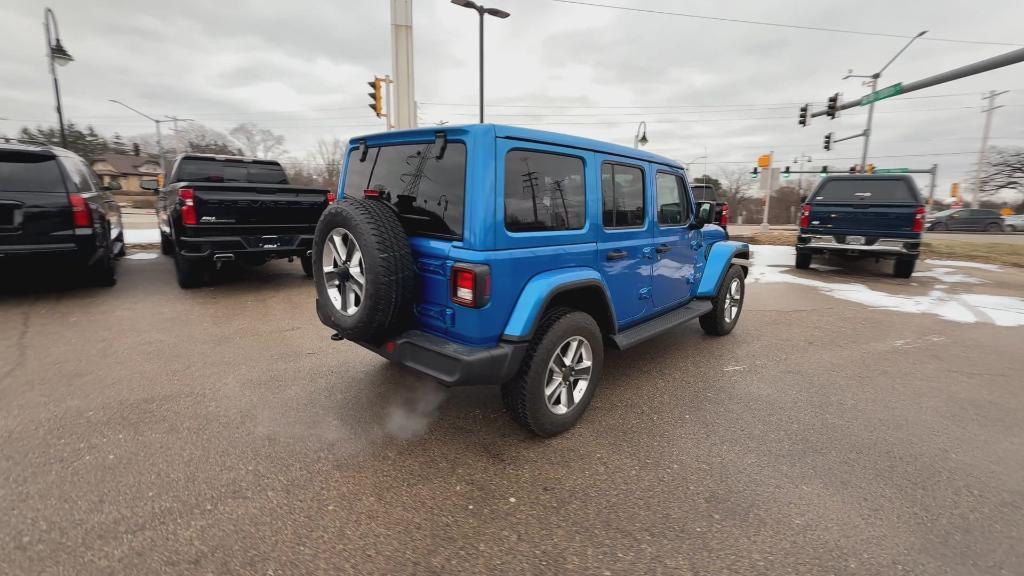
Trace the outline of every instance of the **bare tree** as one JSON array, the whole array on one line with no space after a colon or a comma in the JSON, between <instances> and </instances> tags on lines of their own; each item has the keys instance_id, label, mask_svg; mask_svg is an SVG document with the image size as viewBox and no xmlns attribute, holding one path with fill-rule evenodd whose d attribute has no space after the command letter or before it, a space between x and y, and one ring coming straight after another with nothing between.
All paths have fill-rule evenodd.
<instances>
[{"instance_id":1,"label":"bare tree","mask_svg":"<svg viewBox=\"0 0 1024 576\"><path fill-rule=\"evenodd\" d=\"M741 217L745 218L753 217L762 210L762 204L760 198L755 197L750 193L753 185L749 170L742 166L731 166L721 170L719 181L721 185L720 194L724 195L734 214L733 218Z\"/></svg>"},{"instance_id":2,"label":"bare tree","mask_svg":"<svg viewBox=\"0 0 1024 576\"><path fill-rule=\"evenodd\" d=\"M328 187L336 191L342 167L346 145L341 139L336 137L330 140L319 139L315 150L308 155L314 169L318 171L322 181L321 186Z\"/></svg>"},{"instance_id":3,"label":"bare tree","mask_svg":"<svg viewBox=\"0 0 1024 576\"><path fill-rule=\"evenodd\" d=\"M268 129L261 128L253 122L244 122L229 130L228 135L238 143L246 155L259 158L268 158L282 154L284 150L285 137L274 133Z\"/></svg>"},{"instance_id":4,"label":"bare tree","mask_svg":"<svg viewBox=\"0 0 1024 576\"><path fill-rule=\"evenodd\" d=\"M1018 147L991 147L988 152L987 159L983 168L983 176L980 192L980 197L992 197L1003 191L1024 191L1024 148Z\"/></svg>"}]
</instances>

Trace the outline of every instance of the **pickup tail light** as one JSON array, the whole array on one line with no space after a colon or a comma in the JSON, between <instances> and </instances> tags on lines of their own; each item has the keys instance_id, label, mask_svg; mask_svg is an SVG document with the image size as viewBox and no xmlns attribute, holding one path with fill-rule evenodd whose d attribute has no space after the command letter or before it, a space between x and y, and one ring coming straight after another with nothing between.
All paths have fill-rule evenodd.
<instances>
[{"instance_id":1,"label":"pickup tail light","mask_svg":"<svg viewBox=\"0 0 1024 576\"><path fill-rule=\"evenodd\" d=\"M490 267L485 265L462 263L453 265L451 275L451 301L459 305L472 308L482 308L488 304L491 292L491 286Z\"/></svg>"},{"instance_id":2,"label":"pickup tail light","mask_svg":"<svg viewBox=\"0 0 1024 576\"><path fill-rule=\"evenodd\" d=\"M88 203L82 195L77 193L70 193L70 201L74 228L92 228L92 217L91 210Z\"/></svg>"},{"instance_id":3,"label":"pickup tail light","mask_svg":"<svg viewBox=\"0 0 1024 576\"><path fill-rule=\"evenodd\" d=\"M197 216L194 201L194 193L193 189L187 188L181 188L178 193L182 203L181 212L182 223L185 225L197 225Z\"/></svg>"},{"instance_id":4,"label":"pickup tail light","mask_svg":"<svg viewBox=\"0 0 1024 576\"><path fill-rule=\"evenodd\" d=\"M801 208L801 213L799 221L799 228L803 229L809 227L809 217L811 210L811 204L803 204Z\"/></svg>"},{"instance_id":5,"label":"pickup tail light","mask_svg":"<svg viewBox=\"0 0 1024 576\"><path fill-rule=\"evenodd\" d=\"M729 205L726 201L726 203L722 203L722 209L720 221L720 226L724 228L728 226L729 218Z\"/></svg>"},{"instance_id":6,"label":"pickup tail light","mask_svg":"<svg viewBox=\"0 0 1024 576\"><path fill-rule=\"evenodd\" d=\"M326 196L326 200L328 204L333 204L335 201L337 197L336 193L332 192L328 192Z\"/></svg>"},{"instance_id":7,"label":"pickup tail light","mask_svg":"<svg viewBox=\"0 0 1024 576\"><path fill-rule=\"evenodd\" d=\"M923 232L926 211L924 206L918 206L915 211L915 218L912 229L912 232L919 233Z\"/></svg>"}]
</instances>

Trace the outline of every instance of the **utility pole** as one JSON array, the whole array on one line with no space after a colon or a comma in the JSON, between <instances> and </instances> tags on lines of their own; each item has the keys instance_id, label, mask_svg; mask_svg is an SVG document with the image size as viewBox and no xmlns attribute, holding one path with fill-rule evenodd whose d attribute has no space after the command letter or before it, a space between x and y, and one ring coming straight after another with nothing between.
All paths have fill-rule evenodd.
<instances>
[{"instance_id":1,"label":"utility pole","mask_svg":"<svg viewBox=\"0 0 1024 576\"><path fill-rule=\"evenodd\" d=\"M938 165L934 163L930 171L929 193L928 202L928 209L931 210L933 203L937 175L937 171Z\"/></svg>"},{"instance_id":2,"label":"utility pole","mask_svg":"<svg viewBox=\"0 0 1024 576\"><path fill-rule=\"evenodd\" d=\"M985 120L982 139L977 164L971 206L973 208L978 208L979 204L979 198L983 184L983 168L986 156L991 127L992 117L994 111L1003 106L995 106L995 101L998 96L1007 93L1008 91L997 92L991 89L982 99L988 101L988 105L983 111L985 114Z\"/></svg>"},{"instance_id":3,"label":"utility pole","mask_svg":"<svg viewBox=\"0 0 1024 576\"><path fill-rule=\"evenodd\" d=\"M394 115L393 119L394 127L398 129L416 128L417 124L414 88L414 65L412 0L390 0L392 69L395 96L393 108ZM393 121L389 111L389 124Z\"/></svg>"},{"instance_id":4,"label":"utility pole","mask_svg":"<svg viewBox=\"0 0 1024 576\"><path fill-rule=\"evenodd\" d=\"M178 126L178 122L185 122L194 121L193 119L176 117L171 115L165 115L172 123L172 127L175 137L175 154L182 154L181 145L181 138Z\"/></svg>"}]
</instances>

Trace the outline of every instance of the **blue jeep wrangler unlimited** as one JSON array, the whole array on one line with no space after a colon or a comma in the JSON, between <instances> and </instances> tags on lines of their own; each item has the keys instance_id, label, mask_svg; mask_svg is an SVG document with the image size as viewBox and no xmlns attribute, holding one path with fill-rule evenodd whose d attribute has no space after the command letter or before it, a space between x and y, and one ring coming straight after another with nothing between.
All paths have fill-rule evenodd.
<instances>
[{"instance_id":1,"label":"blue jeep wrangler unlimited","mask_svg":"<svg viewBox=\"0 0 1024 576\"><path fill-rule=\"evenodd\" d=\"M313 256L317 314L338 340L347 339L450 385L501 384L507 409L518 423L544 437L571 428L587 407L600 380L605 345L625 349L695 318L709 335L725 335L733 329L742 309L749 246L726 240L722 229L710 224L712 204L695 205L682 165L664 157L599 141L507 126L485 124L399 131L354 138L350 141L339 188L339 200L322 213L314 237Z\"/></svg>"}]
</instances>

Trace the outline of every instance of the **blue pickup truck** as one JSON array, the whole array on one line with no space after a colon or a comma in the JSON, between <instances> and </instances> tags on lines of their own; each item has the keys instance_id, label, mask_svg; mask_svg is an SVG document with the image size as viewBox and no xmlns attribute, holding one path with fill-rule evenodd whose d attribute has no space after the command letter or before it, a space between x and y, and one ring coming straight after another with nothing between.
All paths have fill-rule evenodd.
<instances>
[{"instance_id":1,"label":"blue pickup truck","mask_svg":"<svg viewBox=\"0 0 1024 576\"><path fill-rule=\"evenodd\" d=\"M925 222L925 208L915 181L909 175L843 175L824 178L802 205L796 249L796 269L807 269L811 264L813 256L889 259L894 261L893 275L900 278L908 278L912 275L919 255L922 234Z\"/></svg>"},{"instance_id":2,"label":"blue pickup truck","mask_svg":"<svg viewBox=\"0 0 1024 576\"><path fill-rule=\"evenodd\" d=\"M734 328L742 311L749 245L730 241L713 221L713 203L695 203L682 166L671 159L630 148L576 137L500 125L478 125L397 131L351 139L339 185L339 200L324 211L316 228L312 252L317 314L336 340L347 339L450 385L501 384L506 407L517 422L542 437L557 434L573 426L587 407L600 380L605 346L626 349L696 318L707 334L724 336Z\"/></svg>"}]
</instances>

